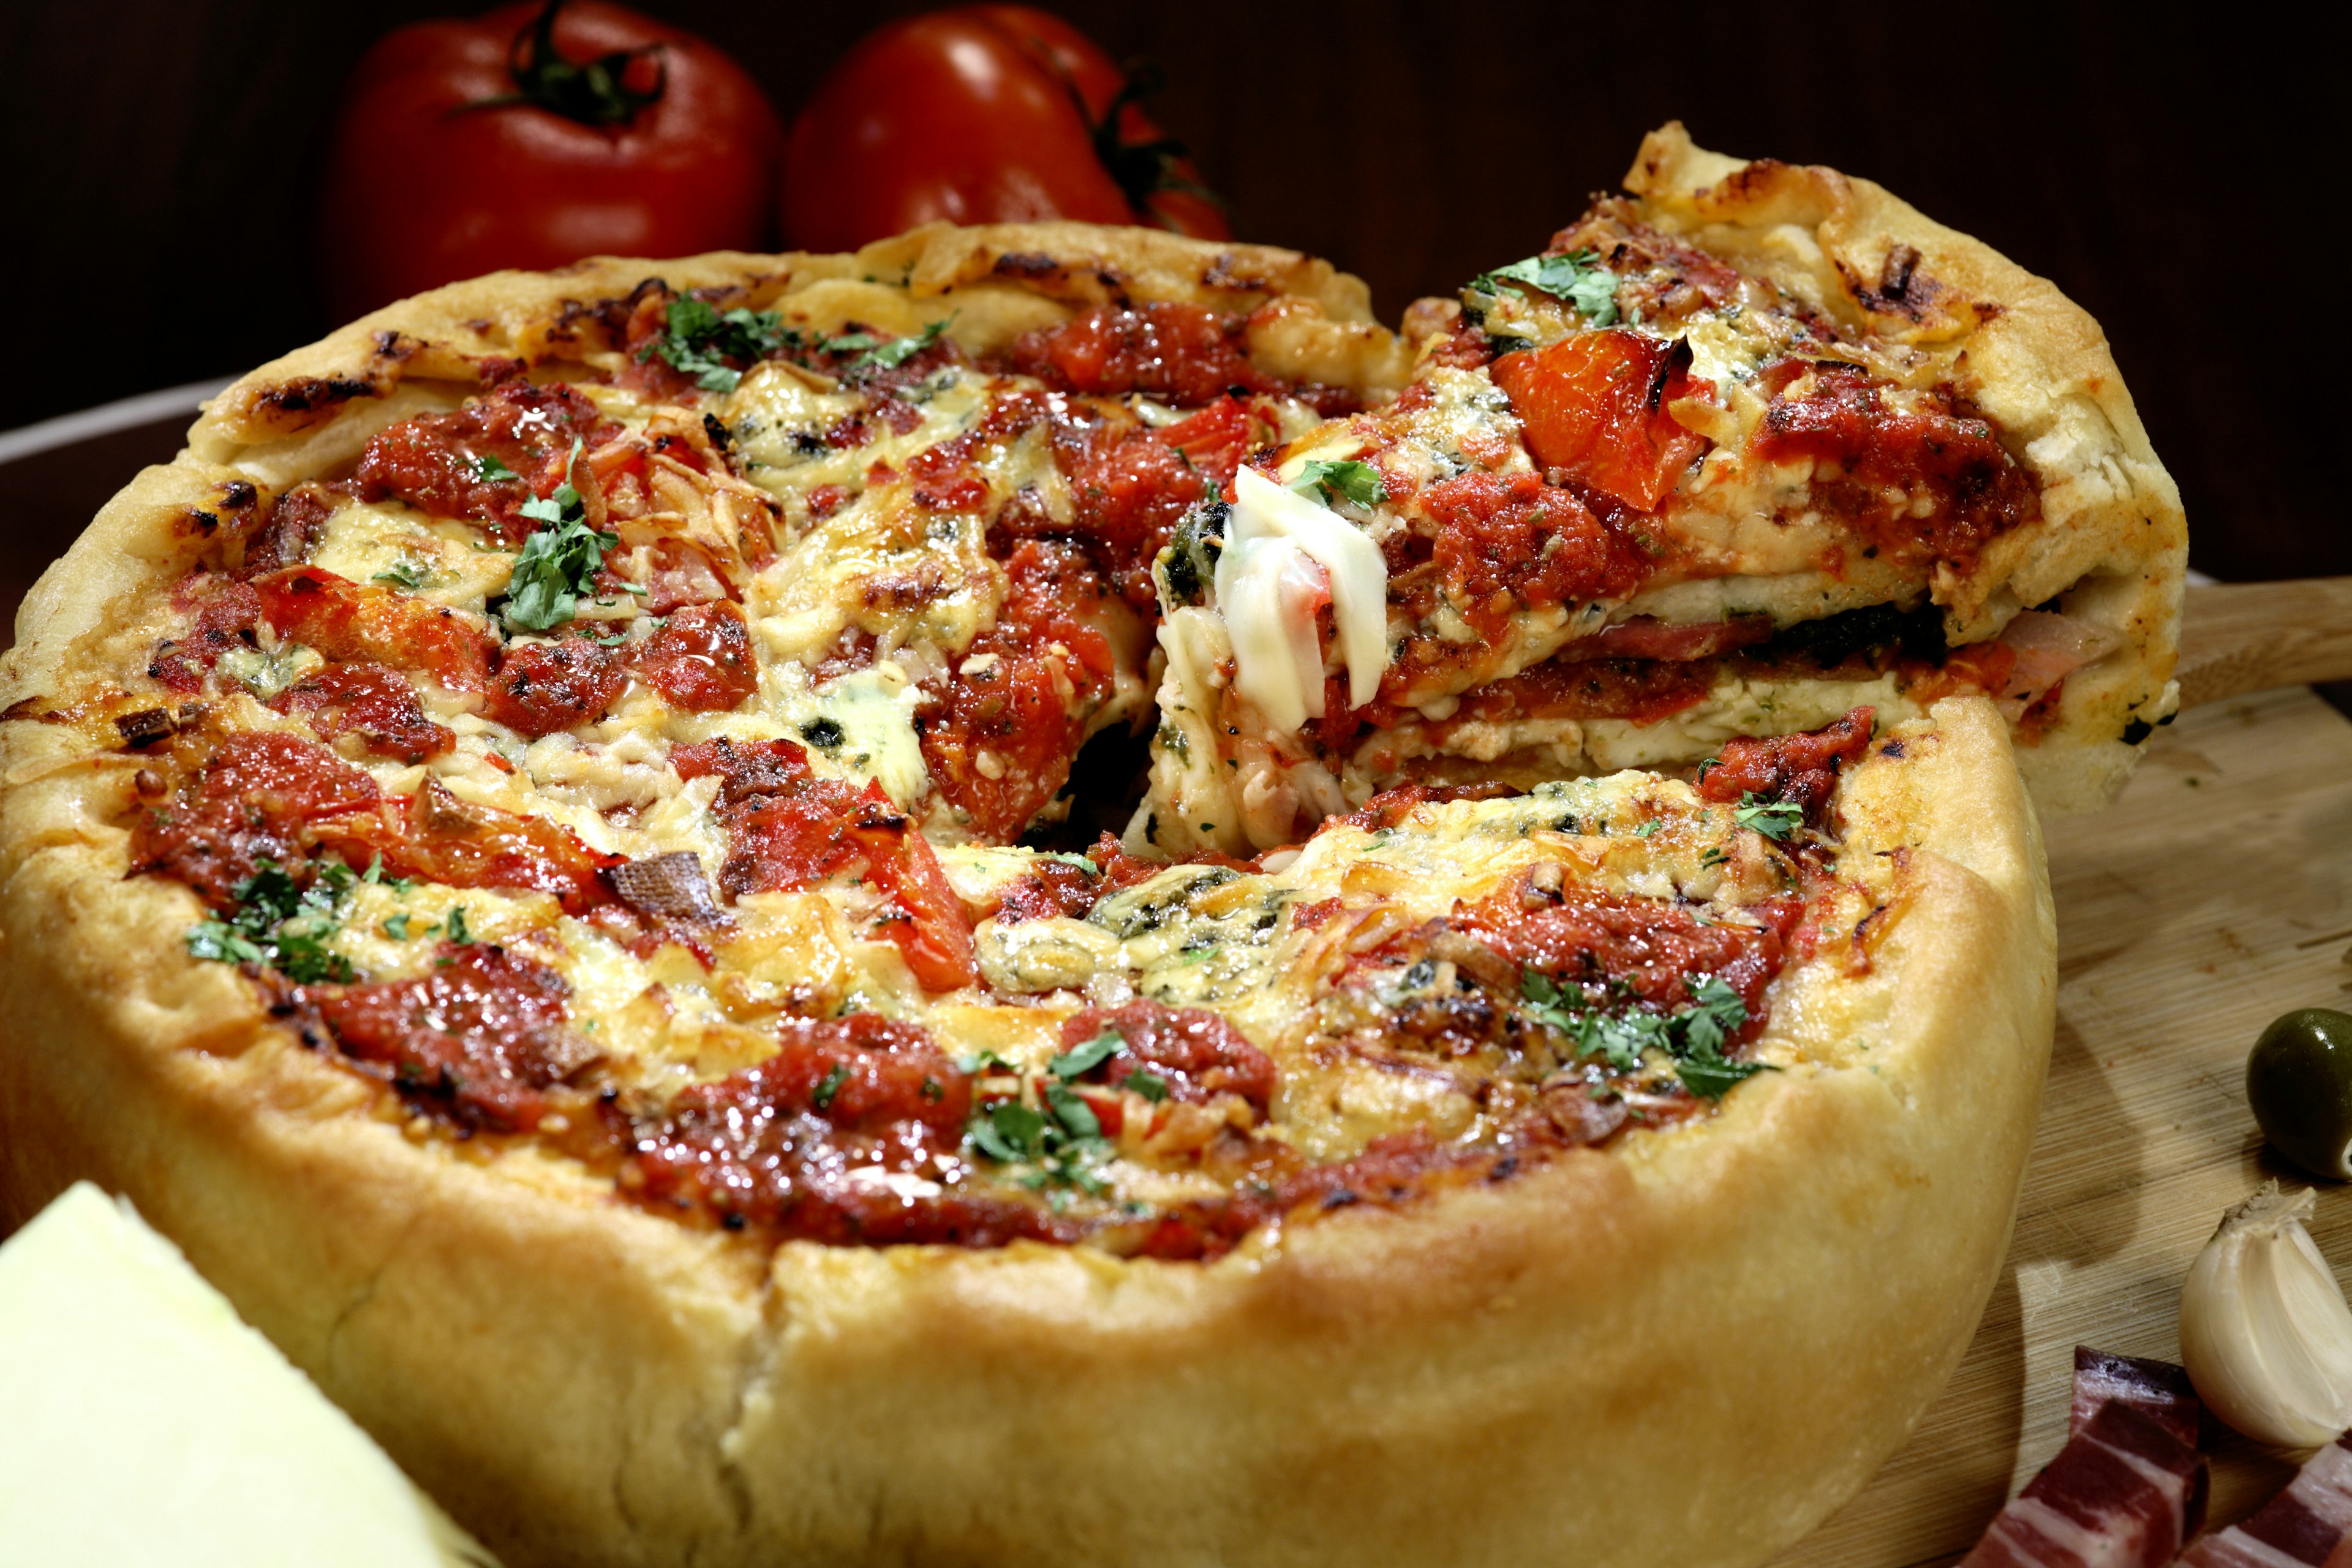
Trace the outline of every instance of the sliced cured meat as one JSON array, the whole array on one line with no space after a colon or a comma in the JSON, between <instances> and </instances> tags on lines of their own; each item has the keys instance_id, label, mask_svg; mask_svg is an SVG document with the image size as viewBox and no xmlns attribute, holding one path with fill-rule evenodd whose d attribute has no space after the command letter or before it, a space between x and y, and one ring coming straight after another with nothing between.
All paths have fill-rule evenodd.
<instances>
[{"instance_id":1,"label":"sliced cured meat","mask_svg":"<svg viewBox=\"0 0 2352 1568\"><path fill-rule=\"evenodd\" d=\"M2201 1406L2184 1367L2165 1362L2124 1356L2076 1346L2070 1416L2070 1435L2078 1434L2107 1402L2119 1399L2157 1421L2185 1444L2196 1447Z\"/></svg>"},{"instance_id":2,"label":"sliced cured meat","mask_svg":"<svg viewBox=\"0 0 2352 1568\"><path fill-rule=\"evenodd\" d=\"M2293 1482L2248 1520L2200 1540L2179 1560L2185 1568L2340 1568L2352 1558L2352 1433L2322 1448L2305 1463Z\"/></svg>"},{"instance_id":3,"label":"sliced cured meat","mask_svg":"<svg viewBox=\"0 0 2352 1568\"><path fill-rule=\"evenodd\" d=\"M2120 1400L2109 1400L1995 1519L1959 1568L2165 1568L2203 1521L2209 1483L2206 1460L2156 1418Z\"/></svg>"}]
</instances>

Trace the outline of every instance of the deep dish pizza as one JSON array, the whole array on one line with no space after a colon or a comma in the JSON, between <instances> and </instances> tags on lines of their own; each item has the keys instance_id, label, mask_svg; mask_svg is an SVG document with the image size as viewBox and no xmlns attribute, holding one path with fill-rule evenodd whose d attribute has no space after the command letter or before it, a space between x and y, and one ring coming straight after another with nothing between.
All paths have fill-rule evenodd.
<instances>
[{"instance_id":1,"label":"deep dish pizza","mask_svg":"<svg viewBox=\"0 0 2352 1568\"><path fill-rule=\"evenodd\" d=\"M1689 598L1779 589L1754 546L1701 558L1689 506L1602 502L1624 457L1535 465L1513 360L1619 331L1646 344L1668 317L1574 251L1473 289L1478 316L1421 310L1412 343L1371 321L1360 284L1292 253L1071 226L920 231L847 257L717 257L497 277L419 297L247 378L212 405L178 463L142 474L34 593L5 671L0 1193L17 1215L80 1175L121 1189L454 1512L515 1563L1565 1561L1685 1565L1759 1562L1846 1497L1908 1427L1965 1345L2002 1253L2051 1036L2053 938L2039 845L2008 731L2111 770L2105 716L2164 713L2168 544L2076 551L2046 476L1923 479L1925 533L1870 514L1816 461L1809 561L1873 526L1932 539L1814 620L1955 605L2012 536L2074 574L2026 613L2023 565L1940 631L1797 669L1760 638L1706 650L1668 584L1574 576L1588 553L1658 549ZM1704 666L1714 730L1688 719L1644 772L1549 719L1489 752L1431 710L1517 701L1566 667L1644 701ZM2028 613L2071 623L2114 598L2146 609L2028 702L1977 647ZM1866 429L1938 419L2028 466L1947 362L1902 397L1871 382ZM1759 400L1891 348L1823 324L1813 360ZM1727 426L1658 459L1674 485L1761 440ZM1636 704L1588 734L1662 732L1671 719ZM1399 669L1451 686L1418 706L1391 700ZM1449 463L1414 423L1453 397ZM2139 598L2076 585L2136 561ZM1952 236L1941 268L1992 264Z\"/></svg>"}]
</instances>

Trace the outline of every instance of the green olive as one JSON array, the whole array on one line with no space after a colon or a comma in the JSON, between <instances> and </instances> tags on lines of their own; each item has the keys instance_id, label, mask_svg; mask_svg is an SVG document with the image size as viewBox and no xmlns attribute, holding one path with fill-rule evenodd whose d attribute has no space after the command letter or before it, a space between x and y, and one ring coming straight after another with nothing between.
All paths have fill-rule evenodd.
<instances>
[{"instance_id":1,"label":"green olive","mask_svg":"<svg viewBox=\"0 0 2352 1568\"><path fill-rule=\"evenodd\" d=\"M2352 1179L2352 1016L2328 1009L2306 1008L2284 1014L2266 1027L2250 1054L2247 1069L2247 1095L2256 1119L2273 1148L2310 1173L2336 1180Z\"/></svg>"}]
</instances>

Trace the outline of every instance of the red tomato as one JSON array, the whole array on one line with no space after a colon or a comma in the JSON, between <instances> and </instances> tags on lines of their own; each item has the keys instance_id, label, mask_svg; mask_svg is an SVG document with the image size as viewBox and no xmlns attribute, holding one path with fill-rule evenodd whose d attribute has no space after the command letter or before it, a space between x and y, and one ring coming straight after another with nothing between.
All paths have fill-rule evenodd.
<instances>
[{"instance_id":1,"label":"red tomato","mask_svg":"<svg viewBox=\"0 0 2352 1568\"><path fill-rule=\"evenodd\" d=\"M321 208L320 258L330 305L345 318L428 288L503 268L550 268L597 253L662 257L727 248L758 249L766 242L781 124L758 87L741 68L701 39L604 0L504 6L471 20L425 21L387 34L363 58L342 90Z\"/></svg>"},{"instance_id":2,"label":"red tomato","mask_svg":"<svg viewBox=\"0 0 2352 1568\"><path fill-rule=\"evenodd\" d=\"M865 38L824 79L793 126L784 154L782 212L787 242L812 250L845 250L933 220L972 223L1066 219L1111 224L1146 223L1203 237L1231 237L1224 217L1201 190L1192 165L1134 102L1158 84L1156 71L1122 72L1086 37L1057 17L1020 5L981 5L920 16L885 26Z\"/></svg>"},{"instance_id":3,"label":"red tomato","mask_svg":"<svg viewBox=\"0 0 2352 1568\"><path fill-rule=\"evenodd\" d=\"M1706 441L1678 425L1664 407L1696 385L1675 364L1669 344L1632 331L1613 330L1577 333L1539 350L1517 352L1495 361L1491 373L1519 416L1528 450L1539 462L1638 510L1652 510Z\"/></svg>"}]
</instances>

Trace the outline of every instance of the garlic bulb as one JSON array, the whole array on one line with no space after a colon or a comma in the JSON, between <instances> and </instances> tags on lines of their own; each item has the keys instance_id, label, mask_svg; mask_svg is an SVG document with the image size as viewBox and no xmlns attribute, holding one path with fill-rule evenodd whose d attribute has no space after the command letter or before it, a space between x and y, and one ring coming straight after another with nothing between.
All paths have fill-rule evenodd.
<instances>
[{"instance_id":1,"label":"garlic bulb","mask_svg":"<svg viewBox=\"0 0 2352 1568\"><path fill-rule=\"evenodd\" d=\"M2249 1437L2283 1447L2307 1447L2328 1442L2352 1425L2352 1309L2301 1220L2315 1209L2309 1188L2285 1198L2273 1180L2245 1203L2230 1209L2193 1265L2182 1293L2179 1331L2183 1361L2199 1394L2218 1417Z\"/></svg>"}]
</instances>

